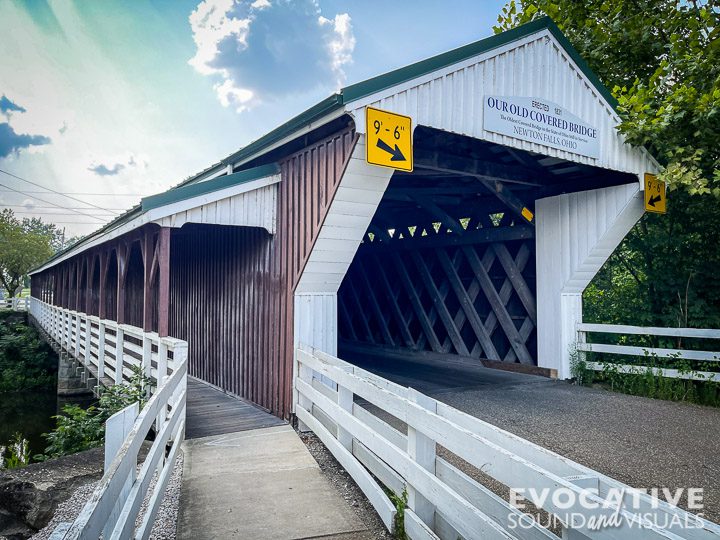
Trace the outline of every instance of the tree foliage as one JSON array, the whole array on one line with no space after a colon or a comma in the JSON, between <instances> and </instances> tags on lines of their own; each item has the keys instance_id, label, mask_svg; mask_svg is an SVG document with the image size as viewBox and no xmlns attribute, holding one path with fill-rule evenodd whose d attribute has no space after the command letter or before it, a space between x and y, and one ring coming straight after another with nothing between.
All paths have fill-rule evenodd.
<instances>
[{"instance_id":1,"label":"tree foliage","mask_svg":"<svg viewBox=\"0 0 720 540\"><path fill-rule=\"evenodd\" d=\"M0 314L0 394L8 392L24 392L36 390L54 390L56 385L57 357L50 346L43 340L35 329L26 323L24 314L6 311Z\"/></svg>"},{"instance_id":2,"label":"tree foliage","mask_svg":"<svg viewBox=\"0 0 720 540\"><path fill-rule=\"evenodd\" d=\"M619 129L630 144L645 146L666 166L661 177L672 189L683 187L691 194L712 194L720 198L720 63L720 5L716 0L681 2L666 0L592 0L581 2L570 0L511 0L498 18L497 32L521 24L546 13L555 21L595 72L618 100L618 110L622 119Z\"/></svg>"},{"instance_id":3,"label":"tree foliage","mask_svg":"<svg viewBox=\"0 0 720 540\"><path fill-rule=\"evenodd\" d=\"M715 0L681 2L664 0L589 0L581 3L570 0L511 0L499 14L497 32L549 14L618 101L619 130L630 144L645 146L664 166L660 177L667 182L670 192L667 215L645 215L616 250L585 292L586 319L601 322L661 326L720 327L720 248L720 108L720 6Z\"/></svg>"},{"instance_id":4,"label":"tree foliage","mask_svg":"<svg viewBox=\"0 0 720 540\"><path fill-rule=\"evenodd\" d=\"M29 270L38 265L52 255L53 251L52 246L54 225L45 225L37 218L18 220L10 209L5 209L0 212L0 282L10 295L14 296L17 292Z\"/></svg>"}]
</instances>

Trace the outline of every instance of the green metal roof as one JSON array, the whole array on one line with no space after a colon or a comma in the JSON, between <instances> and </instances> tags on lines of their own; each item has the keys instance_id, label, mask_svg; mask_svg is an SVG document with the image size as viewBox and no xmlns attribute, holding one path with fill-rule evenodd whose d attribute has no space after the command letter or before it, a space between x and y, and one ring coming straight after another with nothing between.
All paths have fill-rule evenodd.
<instances>
[{"instance_id":1,"label":"green metal roof","mask_svg":"<svg viewBox=\"0 0 720 540\"><path fill-rule=\"evenodd\" d=\"M550 17L542 17L518 27L366 80L346 87L315 105L224 159L216 165L227 165L245 159L257 156L273 144L291 135L296 131L317 121L332 112L343 109L345 105L383 90L492 50L543 30L548 30L557 40L599 93L615 109L617 102ZM135 207L76 244L58 253L37 268L42 267L95 238L139 216L147 210L221 188L204 190L206 185L216 180L195 183L209 168L165 192L142 199L142 205ZM229 178L255 170L251 169L216 179ZM196 193L191 187L196 187L202 190Z\"/></svg>"},{"instance_id":2,"label":"green metal roof","mask_svg":"<svg viewBox=\"0 0 720 540\"><path fill-rule=\"evenodd\" d=\"M238 172L202 182L173 188L165 192L143 198L141 202L142 212L191 198L248 182L272 175L279 174L280 169L279 165L273 163Z\"/></svg>"}]
</instances>

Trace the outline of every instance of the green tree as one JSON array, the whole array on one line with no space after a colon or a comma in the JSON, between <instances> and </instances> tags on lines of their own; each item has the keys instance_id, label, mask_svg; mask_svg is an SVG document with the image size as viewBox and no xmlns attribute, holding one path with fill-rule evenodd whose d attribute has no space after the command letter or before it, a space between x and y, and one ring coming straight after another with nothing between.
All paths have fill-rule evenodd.
<instances>
[{"instance_id":1,"label":"green tree","mask_svg":"<svg viewBox=\"0 0 720 540\"><path fill-rule=\"evenodd\" d=\"M17 293L28 271L50 257L53 253L51 245L52 237L47 230L42 230L38 227L37 220L18 220L10 209L5 209L0 212L0 283L12 297Z\"/></svg>"},{"instance_id":2,"label":"green tree","mask_svg":"<svg viewBox=\"0 0 720 540\"><path fill-rule=\"evenodd\" d=\"M495 31L501 31L546 14L553 19L604 83L618 100L618 110L622 120L619 129L631 144L646 146L665 166L662 176L672 190L682 186L691 194L711 194L720 197L720 4L715 0L681 2L666 0L591 0L580 2L569 0L511 0L502 11Z\"/></svg>"},{"instance_id":3,"label":"green tree","mask_svg":"<svg viewBox=\"0 0 720 540\"><path fill-rule=\"evenodd\" d=\"M502 31L547 14L552 18L618 101L617 108L621 121L618 128L630 144L645 146L664 165L660 177L667 182L670 192L667 215L645 215L628 235L590 285L584 294L587 319L600 322L668 326L720 327L720 248L720 213L717 209L720 191L720 6L715 0L681 2L665 0L590 0L583 2L568 0L510 0L499 16L496 31Z\"/></svg>"}]
</instances>

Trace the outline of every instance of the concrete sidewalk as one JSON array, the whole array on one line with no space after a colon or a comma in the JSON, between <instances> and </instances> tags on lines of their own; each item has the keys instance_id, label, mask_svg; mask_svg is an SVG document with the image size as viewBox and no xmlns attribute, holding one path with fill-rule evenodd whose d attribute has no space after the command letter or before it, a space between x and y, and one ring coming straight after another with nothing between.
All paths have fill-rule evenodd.
<instances>
[{"instance_id":1,"label":"concrete sidewalk","mask_svg":"<svg viewBox=\"0 0 720 540\"><path fill-rule=\"evenodd\" d=\"M308 539L317 538L343 540L369 538L366 529L350 507L323 475L318 465L291 426L284 425L185 441L183 448L185 456L177 534L178 540L229 538L261 540L270 539Z\"/></svg>"}]
</instances>

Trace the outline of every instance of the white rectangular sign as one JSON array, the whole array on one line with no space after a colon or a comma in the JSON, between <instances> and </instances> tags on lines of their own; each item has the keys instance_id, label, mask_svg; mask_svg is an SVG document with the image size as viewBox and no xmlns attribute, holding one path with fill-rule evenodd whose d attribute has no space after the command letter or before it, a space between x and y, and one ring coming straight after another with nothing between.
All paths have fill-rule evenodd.
<instances>
[{"instance_id":1,"label":"white rectangular sign","mask_svg":"<svg viewBox=\"0 0 720 540\"><path fill-rule=\"evenodd\" d=\"M580 119L562 107L549 101L527 97L486 96L484 100L484 118L483 125L485 130L540 144L593 158L598 158L600 149L598 130Z\"/></svg>"}]
</instances>

